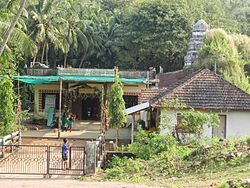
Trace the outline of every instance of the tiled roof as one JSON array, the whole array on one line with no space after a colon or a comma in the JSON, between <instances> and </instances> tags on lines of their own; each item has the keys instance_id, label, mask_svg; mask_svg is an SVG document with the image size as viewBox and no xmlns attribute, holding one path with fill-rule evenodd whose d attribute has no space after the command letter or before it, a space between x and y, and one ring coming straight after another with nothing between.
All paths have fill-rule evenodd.
<instances>
[{"instance_id":1,"label":"tiled roof","mask_svg":"<svg viewBox=\"0 0 250 188\"><path fill-rule=\"evenodd\" d=\"M163 89L146 89L142 91L140 95L139 94L138 102L141 103L149 101L153 99L161 93L167 90L166 88L161 88Z\"/></svg>"},{"instance_id":2,"label":"tiled roof","mask_svg":"<svg viewBox=\"0 0 250 188\"><path fill-rule=\"evenodd\" d=\"M158 91L154 97L149 99L153 107L161 107L161 100L164 98L169 99L178 98L180 102L184 104L188 107L203 109L229 110L233 109L238 110L250 110L250 95L235 86L207 69L191 74L189 74L178 81L172 84L166 85L167 89L163 91ZM144 93L141 94L144 95Z\"/></svg>"},{"instance_id":3,"label":"tiled roof","mask_svg":"<svg viewBox=\"0 0 250 188\"><path fill-rule=\"evenodd\" d=\"M173 86L173 87L180 82L180 80L184 79L185 77L194 75L195 73L190 71L180 70L178 71L171 72L165 73L161 73L156 75L156 79L157 77L160 81L158 85L159 88L161 88Z\"/></svg>"}]
</instances>

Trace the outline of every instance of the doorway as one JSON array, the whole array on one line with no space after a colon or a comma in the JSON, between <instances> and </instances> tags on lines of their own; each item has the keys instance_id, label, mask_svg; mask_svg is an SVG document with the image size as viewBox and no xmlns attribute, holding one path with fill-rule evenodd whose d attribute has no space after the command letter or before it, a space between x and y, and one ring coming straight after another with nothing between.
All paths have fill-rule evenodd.
<instances>
[{"instance_id":1,"label":"doorway","mask_svg":"<svg viewBox=\"0 0 250 188\"><path fill-rule=\"evenodd\" d=\"M87 98L82 100L82 119L85 120L100 120L100 102L98 97L92 98L93 97L89 97Z\"/></svg>"},{"instance_id":2,"label":"doorway","mask_svg":"<svg viewBox=\"0 0 250 188\"><path fill-rule=\"evenodd\" d=\"M219 115L219 117L220 123L218 127L213 127L212 132L212 136L215 137L222 138L226 138L226 115Z\"/></svg>"}]
</instances>

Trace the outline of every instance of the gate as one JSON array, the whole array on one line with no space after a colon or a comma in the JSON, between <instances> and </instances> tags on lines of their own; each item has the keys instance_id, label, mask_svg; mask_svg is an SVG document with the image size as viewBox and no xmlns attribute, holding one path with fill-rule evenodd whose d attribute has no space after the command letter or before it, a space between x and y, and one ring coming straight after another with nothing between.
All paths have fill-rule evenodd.
<instances>
[{"instance_id":1,"label":"gate","mask_svg":"<svg viewBox=\"0 0 250 188\"><path fill-rule=\"evenodd\" d=\"M69 149L69 158L68 163L69 169L64 169L63 164L61 150L61 146L55 146L33 145L20 145L16 146L10 145L3 145L0 149L0 174L23 174L42 175L50 177L52 175L74 175L79 176L85 174L85 155L86 155L84 146L71 146Z\"/></svg>"}]
</instances>

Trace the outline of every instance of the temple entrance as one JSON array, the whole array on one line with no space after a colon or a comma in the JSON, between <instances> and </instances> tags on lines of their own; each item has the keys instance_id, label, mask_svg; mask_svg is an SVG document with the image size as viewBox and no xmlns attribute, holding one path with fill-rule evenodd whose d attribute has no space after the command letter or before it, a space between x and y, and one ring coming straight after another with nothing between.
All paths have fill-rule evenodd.
<instances>
[{"instance_id":1,"label":"temple entrance","mask_svg":"<svg viewBox=\"0 0 250 188\"><path fill-rule=\"evenodd\" d=\"M82 120L100 120L100 102L98 97L93 97L95 98L89 97L87 98L82 100Z\"/></svg>"}]
</instances>

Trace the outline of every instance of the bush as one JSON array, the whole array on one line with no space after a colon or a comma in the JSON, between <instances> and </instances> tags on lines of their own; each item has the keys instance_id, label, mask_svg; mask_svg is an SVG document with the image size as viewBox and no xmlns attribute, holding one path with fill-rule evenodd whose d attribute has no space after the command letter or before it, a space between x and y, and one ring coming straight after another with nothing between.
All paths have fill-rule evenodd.
<instances>
[{"instance_id":1,"label":"bush","mask_svg":"<svg viewBox=\"0 0 250 188\"><path fill-rule=\"evenodd\" d=\"M131 181L136 181L139 177L144 176L146 171L145 170L145 162L144 160L134 159L124 157L124 158L115 157L111 160L113 161L109 163L106 170L106 179L129 179L133 178L134 180Z\"/></svg>"},{"instance_id":2,"label":"bush","mask_svg":"<svg viewBox=\"0 0 250 188\"><path fill-rule=\"evenodd\" d=\"M147 133L147 132L140 129L136 134L135 137L135 142L131 144L126 148L125 149L129 151L134 152L138 158L144 159L147 160L158 154L162 152L167 152L171 153L175 151L178 143L177 142L173 136L168 134L166 135L161 134L157 133Z\"/></svg>"},{"instance_id":3,"label":"bush","mask_svg":"<svg viewBox=\"0 0 250 188\"><path fill-rule=\"evenodd\" d=\"M219 188L248 188L250 187L250 183L246 181L240 180L240 179L238 180L232 180L225 182L221 183L218 187Z\"/></svg>"},{"instance_id":4,"label":"bush","mask_svg":"<svg viewBox=\"0 0 250 188\"><path fill-rule=\"evenodd\" d=\"M161 177L168 177L173 175L178 176L182 176L183 174L204 171L214 169L218 169L218 167L224 168L230 166L235 166L242 163L249 162L248 148L250 147L250 143L249 139L232 139L226 140L215 138L210 138L200 139L198 143L194 138L193 142L195 145L184 146L179 144L171 134L164 135L157 133L148 133L140 129L135 136L135 142L127 147L123 147L122 149L135 153L136 158L120 158L116 157L110 162L106 171L106 178L108 179L123 180L135 182L139 182L146 179L153 179Z\"/></svg>"},{"instance_id":5,"label":"bush","mask_svg":"<svg viewBox=\"0 0 250 188\"><path fill-rule=\"evenodd\" d=\"M244 162L245 160L248 156L248 149L249 145L247 141L247 139L230 139L220 140L216 138L214 139L210 139L210 141L207 140L207 144L200 145L196 148L188 155L183 158L187 161L186 167L187 169L196 170L203 170L209 168L223 166L221 167L238 165L240 163Z\"/></svg>"}]
</instances>

